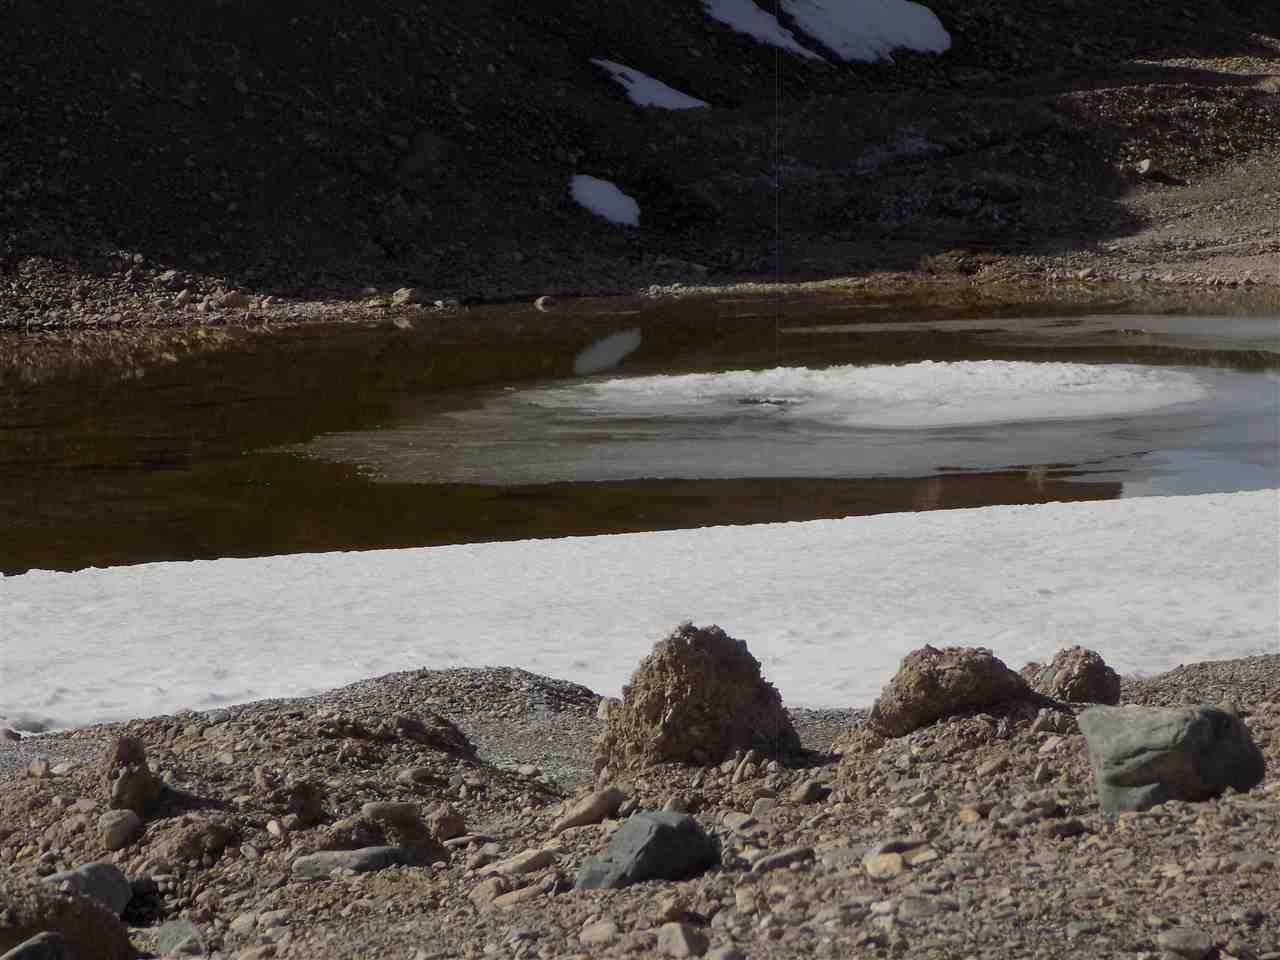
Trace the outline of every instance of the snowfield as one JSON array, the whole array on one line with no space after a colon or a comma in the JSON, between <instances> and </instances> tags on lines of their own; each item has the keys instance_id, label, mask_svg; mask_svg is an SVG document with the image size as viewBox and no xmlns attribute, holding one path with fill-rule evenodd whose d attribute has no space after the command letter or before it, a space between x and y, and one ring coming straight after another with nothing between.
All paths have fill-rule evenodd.
<instances>
[{"instance_id":1,"label":"snowfield","mask_svg":"<svg viewBox=\"0 0 1280 960\"><path fill-rule=\"evenodd\" d=\"M4 632L0 676L0 720L27 726L80 724L312 692L400 669L506 664L584 683L600 693L617 695L640 659L678 622L716 623L748 644L788 704L857 706L870 703L906 653L922 645L987 645L1015 668L1077 642L1095 648L1121 672L1158 671L1191 661L1280 652L1280 490L886 515L838 520L399 550L150 564L66 573L36 572L0 580L0 619Z\"/></svg>"}]
</instances>

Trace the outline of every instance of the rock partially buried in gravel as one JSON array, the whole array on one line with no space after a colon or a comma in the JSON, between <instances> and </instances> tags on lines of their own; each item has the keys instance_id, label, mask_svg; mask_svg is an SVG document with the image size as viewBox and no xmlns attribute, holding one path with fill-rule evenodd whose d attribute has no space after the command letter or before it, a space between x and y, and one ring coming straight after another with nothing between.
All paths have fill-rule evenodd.
<instances>
[{"instance_id":1,"label":"rock partially buried in gravel","mask_svg":"<svg viewBox=\"0 0 1280 960\"><path fill-rule=\"evenodd\" d=\"M681 958L702 956L710 945L707 937L693 926L682 923L667 923L660 928L657 941L659 951L666 956Z\"/></svg>"},{"instance_id":2,"label":"rock partially buried in gravel","mask_svg":"<svg viewBox=\"0 0 1280 960\"><path fill-rule=\"evenodd\" d=\"M357 874L375 871L403 864L406 858L406 852L397 847L379 846L348 850L323 851L298 857L292 863L291 872L294 877L302 879L328 879L335 869L349 870Z\"/></svg>"},{"instance_id":3,"label":"rock partially buried in gravel","mask_svg":"<svg viewBox=\"0 0 1280 960\"><path fill-rule=\"evenodd\" d=\"M188 920L178 919L168 921L159 928L156 935L156 950L163 957L186 956L205 956L209 952L203 934L195 924Z\"/></svg>"},{"instance_id":4,"label":"rock partially buried in gravel","mask_svg":"<svg viewBox=\"0 0 1280 960\"><path fill-rule=\"evenodd\" d=\"M653 879L682 880L699 875L717 861L718 853L715 842L691 815L667 812L644 812L632 816L614 834L604 855L583 863L575 882L576 889L614 889Z\"/></svg>"},{"instance_id":5,"label":"rock partially buried in gravel","mask_svg":"<svg viewBox=\"0 0 1280 960\"><path fill-rule=\"evenodd\" d=\"M97 960L132 960L137 954L129 941L126 928L112 912L94 900L81 894L65 892L41 881L0 869L0 951L8 951L42 932L58 933L64 938L72 956Z\"/></svg>"},{"instance_id":6,"label":"rock partially buried in gravel","mask_svg":"<svg viewBox=\"0 0 1280 960\"><path fill-rule=\"evenodd\" d=\"M574 827L598 823L615 814L626 798L626 794L615 786L611 786L595 791L582 798L551 826L551 831L553 835Z\"/></svg>"},{"instance_id":7,"label":"rock partially buried in gravel","mask_svg":"<svg viewBox=\"0 0 1280 960\"><path fill-rule=\"evenodd\" d=\"M0 956L0 960L75 960L65 938L55 932L43 932L27 940Z\"/></svg>"},{"instance_id":8,"label":"rock partially buried in gravel","mask_svg":"<svg viewBox=\"0 0 1280 960\"><path fill-rule=\"evenodd\" d=\"M100 837L107 850L112 851L123 849L133 842L143 828L142 820L133 810L111 810L104 813L98 819L98 828Z\"/></svg>"},{"instance_id":9,"label":"rock partially buried in gravel","mask_svg":"<svg viewBox=\"0 0 1280 960\"><path fill-rule=\"evenodd\" d=\"M783 757L800 752L800 740L775 688L762 678L759 662L749 653L746 644L727 635L715 625L701 630L686 622L659 644L640 664L623 692L622 702L607 711L604 731L595 745L594 769L639 767L668 762L709 764L719 762L741 750L755 749L765 757Z\"/></svg>"},{"instance_id":10,"label":"rock partially buried in gravel","mask_svg":"<svg viewBox=\"0 0 1280 960\"><path fill-rule=\"evenodd\" d=\"M1031 662L1020 673L1034 691L1049 697L1070 702L1114 705L1120 702L1121 678L1096 652L1078 645L1058 652L1047 666Z\"/></svg>"},{"instance_id":11,"label":"rock partially buried in gravel","mask_svg":"<svg viewBox=\"0 0 1280 960\"><path fill-rule=\"evenodd\" d=\"M115 864L104 862L92 862L70 870L52 874L43 878L45 882L92 898L119 916L132 898L133 892L130 882Z\"/></svg>"},{"instance_id":12,"label":"rock partially buried in gravel","mask_svg":"<svg viewBox=\"0 0 1280 960\"><path fill-rule=\"evenodd\" d=\"M942 718L968 710L987 708L1009 701L1033 698L1032 692L1023 678L1009 668L986 648L937 648L926 646L907 655L898 671L873 705L869 719L871 725L889 736L902 736Z\"/></svg>"},{"instance_id":13,"label":"rock partially buried in gravel","mask_svg":"<svg viewBox=\"0 0 1280 960\"><path fill-rule=\"evenodd\" d=\"M1202 801L1221 794L1229 786L1244 792L1261 782L1265 773L1265 760L1240 718L1226 711L1206 706L1175 708L1127 706L1088 708L1077 719L1086 739L1101 806L1106 812L1139 811L1169 800Z\"/></svg>"}]
</instances>

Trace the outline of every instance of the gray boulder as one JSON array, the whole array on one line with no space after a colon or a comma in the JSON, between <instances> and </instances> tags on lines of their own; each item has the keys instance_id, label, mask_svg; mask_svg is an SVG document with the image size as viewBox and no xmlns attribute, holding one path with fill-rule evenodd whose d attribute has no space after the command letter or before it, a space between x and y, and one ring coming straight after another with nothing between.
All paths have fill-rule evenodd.
<instances>
[{"instance_id":1,"label":"gray boulder","mask_svg":"<svg viewBox=\"0 0 1280 960\"><path fill-rule=\"evenodd\" d=\"M576 889L614 889L653 879L677 881L695 877L719 861L717 844L691 815L669 812L646 812L633 815L614 834L604 855L583 863L575 880Z\"/></svg>"},{"instance_id":2,"label":"gray boulder","mask_svg":"<svg viewBox=\"0 0 1280 960\"><path fill-rule=\"evenodd\" d=\"M133 896L132 884L117 866L108 862L92 862L70 870L51 874L43 878L46 883L89 896L109 909L117 916L121 915Z\"/></svg>"},{"instance_id":3,"label":"gray boulder","mask_svg":"<svg viewBox=\"0 0 1280 960\"><path fill-rule=\"evenodd\" d=\"M1200 705L1181 708L1096 706L1081 712L1077 722L1085 737L1102 808L1109 813L1143 810L1168 800L1201 801L1221 794L1228 786L1244 792L1263 781L1266 762L1242 721L1229 711Z\"/></svg>"}]
</instances>

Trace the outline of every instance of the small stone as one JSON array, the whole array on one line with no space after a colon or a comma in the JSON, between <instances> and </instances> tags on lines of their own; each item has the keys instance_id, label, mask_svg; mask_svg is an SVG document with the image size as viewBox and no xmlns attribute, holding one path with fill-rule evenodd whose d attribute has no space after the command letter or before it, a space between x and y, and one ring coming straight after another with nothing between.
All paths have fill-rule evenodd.
<instances>
[{"instance_id":1,"label":"small stone","mask_svg":"<svg viewBox=\"0 0 1280 960\"><path fill-rule=\"evenodd\" d=\"M343 869L358 873L372 872L403 863L406 858L405 852L396 847L377 846L350 850L323 851L299 857L292 862L291 871L293 876L302 879L328 879L334 870Z\"/></svg>"},{"instance_id":2,"label":"small stone","mask_svg":"<svg viewBox=\"0 0 1280 960\"><path fill-rule=\"evenodd\" d=\"M657 945L660 952L667 956L679 958L701 956L707 951L709 944L708 938L695 927L682 923L668 923L659 928Z\"/></svg>"},{"instance_id":3,"label":"small stone","mask_svg":"<svg viewBox=\"0 0 1280 960\"><path fill-rule=\"evenodd\" d=\"M615 814L621 804L626 798L626 793L613 785L592 792L577 802L560 818L552 826L551 831L554 836L569 828L600 822Z\"/></svg>"},{"instance_id":4,"label":"small stone","mask_svg":"<svg viewBox=\"0 0 1280 960\"><path fill-rule=\"evenodd\" d=\"M181 919L167 920L156 932L156 950L163 957L188 956L205 956L209 951L199 927L187 920Z\"/></svg>"},{"instance_id":5,"label":"small stone","mask_svg":"<svg viewBox=\"0 0 1280 960\"><path fill-rule=\"evenodd\" d=\"M537 298L534 302L535 308L541 312L550 312L556 305L556 300L551 296L545 295Z\"/></svg>"},{"instance_id":6,"label":"small stone","mask_svg":"<svg viewBox=\"0 0 1280 960\"><path fill-rule=\"evenodd\" d=\"M807 804L816 803L826 799L831 794L831 788L820 780L816 778L808 778L796 785L787 797L791 802L799 804Z\"/></svg>"},{"instance_id":7,"label":"small stone","mask_svg":"<svg viewBox=\"0 0 1280 960\"><path fill-rule=\"evenodd\" d=\"M26 769L27 776L36 779L47 779L50 775L50 765L47 759L43 758L35 758L30 761Z\"/></svg>"},{"instance_id":8,"label":"small stone","mask_svg":"<svg viewBox=\"0 0 1280 960\"><path fill-rule=\"evenodd\" d=\"M222 309L241 309L250 306L250 297L246 293L237 290L233 290L223 294L215 300L215 305Z\"/></svg>"},{"instance_id":9,"label":"small stone","mask_svg":"<svg viewBox=\"0 0 1280 960\"><path fill-rule=\"evenodd\" d=\"M863 864L868 875L874 879L889 879L900 875L907 869L902 855L898 853L885 853L883 854L869 854L864 857Z\"/></svg>"},{"instance_id":10,"label":"small stone","mask_svg":"<svg viewBox=\"0 0 1280 960\"><path fill-rule=\"evenodd\" d=\"M497 874L508 876L518 876L538 871L556 862L557 856L554 851L546 849L530 848L510 858L489 865L479 870L479 875L486 876Z\"/></svg>"},{"instance_id":11,"label":"small stone","mask_svg":"<svg viewBox=\"0 0 1280 960\"><path fill-rule=\"evenodd\" d=\"M603 919L584 926L579 934L579 942L586 946L603 946L614 942L619 934L619 928L617 923L610 919Z\"/></svg>"},{"instance_id":12,"label":"small stone","mask_svg":"<svg viewBox=\"0 0 1280 960\"><path fill-rule=\"evenodd\" d=\"M794 864L812 862L814 858L814 851L812 847L806 846L797 846L760 857L752 866L752 872L757 874L788 867Z\"/></svg>"},{"instance_id":13,"label":"small stone","mask_svg":"<svg viewBox=\"0 0 1280 960\"><path fill-rule=\"evenodd\" d=\"M549 880L541 883L536 883L507 892L494 898L492 905L496 908L503 909L513 907L545 895L554 887L554 880Z\"/></svg>"},{"instance_id":14,"label":"small stone","mask_svg":"<svg viewBox=\"0 0 1280 960\"><path fill-rule=\"evenodd\" d=\"M391 301L394 306L405 306L424 302L424 296L418 288L404 287L398 289L392 294Z\"/></svg>"},{"instance_id":15,"label":"small stone","mask_svg":"<svg viewBox=\"0 0 1280 960\"><path fill-rule=\"evenodd\" d=\"M490 905L499 896L507 892L510 888L510 882L503 876L492 876L476 885L468 894L468 898L475 906L480 907Z\"/></svg>"},{"instance_id":16,"label":"small stone","mask_svg":"<svg viewBox=\"0 0 1280 960\"><path fill-rule=\"evenodd\" d=\"M107 850L112 851L123 849L131 844L141 832L144 824L136 812L129 809L105 811L99 818L97 823L100 839Z\"/></svg>"},{"instance_id":17,"label":"small stone","mask_svg":"<svg viewBox=\"0 0 1280 960\"><path fill-rule=\"evenodd\" d=\"M1161 948L1186 960L1201 960L1210 953L1214 946L1213 938L1202 929L1183 926L1161 931L1157 937L1157 943Z\"/></svg>"},{"instance_id":18,"label":"small stone","mask_svg":"<svg viewBox=\"0 0 1280 960\"><path fill-rule=\"evenodd\" d=\"M426 824L433 837L440 841L446 841L467 834L465 819L459 814L447 803L442 803L431 811L426 818Z\"/></svg>"},{"instance_id":19,"label":"small stone","mask_svg":"<svg viewBox=\"0 0 1280 960\"><path fill-rule=\"evenodd\" d=\"M274 838L281 839L288 835L288 831L280 821L276 819L270 819L267 823L265 828L268 834Z\"/></svg>"}]
</instances>

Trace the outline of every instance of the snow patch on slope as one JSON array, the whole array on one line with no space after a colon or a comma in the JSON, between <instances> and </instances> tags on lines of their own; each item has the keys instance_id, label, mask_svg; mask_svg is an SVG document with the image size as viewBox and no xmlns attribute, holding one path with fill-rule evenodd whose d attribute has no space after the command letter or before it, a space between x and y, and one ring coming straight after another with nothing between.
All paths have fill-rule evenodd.
<instances>
[{"instance_id":1,"label":"snow patch on slope","mask_svg":"<svg viewBox=\"0 0 1280 960\"><path fill-rule=\"evenodd\" d=\"M676 110L704 108L710 106L707 102L688 95L646 74L622 64L602 58L594 58L590 61L603 69L624 88L630 100L637 105Z\"/></svg>"},{"instance_id":2,"label":"snow patch on slope","mask_svg":"<svg viewBox=\"0 0 1280 960\"><path fill-rule=\"evenodd\" d=\"M639 226L640 208L635 200L610 181L586 175L574 175L570 182L570 194L577 203L598 216L617 224Z\"/></svg>"},{"instance_id":3,"label":"snow patch on slope","mask_svg":"<svg viewBox=\"0 0 1280 960\"><path fill-rule=\"evenodd\" d=\"M801 30L847 61L865 61L890 60L893 49L905 49L919 52L942 53L950 48L951 38L936 15L926 7L910 0L781 0L783 8Z\"/></svg>"}]
</instances>

